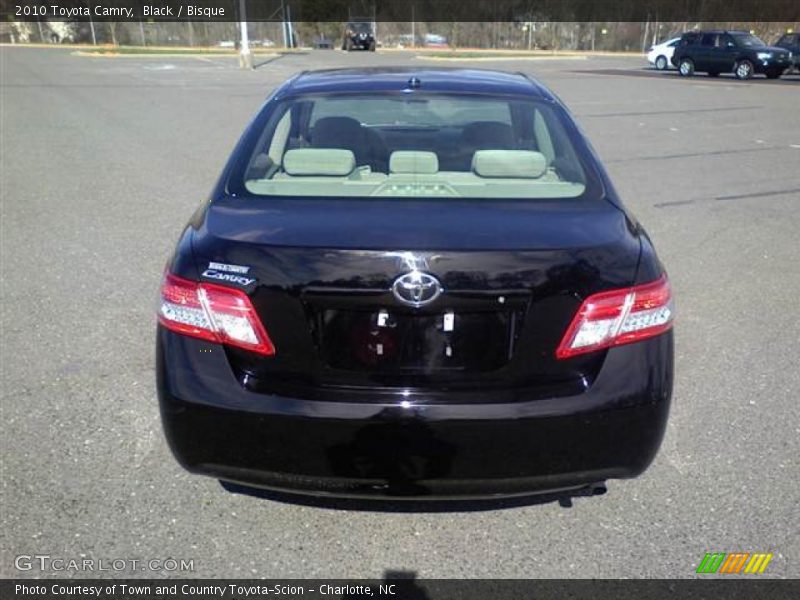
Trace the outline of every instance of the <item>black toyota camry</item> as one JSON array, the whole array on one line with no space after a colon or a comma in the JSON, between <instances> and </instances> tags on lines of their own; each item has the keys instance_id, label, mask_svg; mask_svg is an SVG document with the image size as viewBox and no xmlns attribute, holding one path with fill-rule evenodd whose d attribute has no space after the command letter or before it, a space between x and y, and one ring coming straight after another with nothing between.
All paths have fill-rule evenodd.
<instances>
[{"instance_id":1,"label":"black toyota camry","mask_svg":"<svg viewBox=\"0 0 800 600\"><path fill-rule=\"evenodd\" d=\"M644 229L622 204L591 147L559 99L526 75L480 70L361 69L306 72L291 78L269 97L241 138L209 199L198 209L185 229L163 277L157 332L157 377L163 424L173 453L186 469L237 484L299 494L427 499L504 497L554 493L572 495L603 491L606 479L634 477L644 471L656 454L665 429L673 381L673 303L668 278Z\"/></svg>"}]
</instances>

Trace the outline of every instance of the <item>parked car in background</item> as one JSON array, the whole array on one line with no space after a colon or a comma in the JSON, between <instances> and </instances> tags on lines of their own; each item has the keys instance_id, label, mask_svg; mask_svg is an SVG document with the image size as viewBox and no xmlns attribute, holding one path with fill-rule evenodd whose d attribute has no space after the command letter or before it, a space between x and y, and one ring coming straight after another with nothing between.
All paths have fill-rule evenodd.
<instances>
[{"instance_id":1,"label":"parked car in background","mask_svg":"<svg viewBox=\"0 0 800 600\"><path fill-rule=\"evenodd\" d=\"M778 78L792 64L790 52L782 48L770 46L754 35L743 31L694 31L683 34L673 54L672 63L678 67L680 75L689 77L696 72L704 72L713 77L723 73L733 73L739 79L748 80L755 74L763 74L772 79Z\"/></svg>"},{"instance_id":2,"label":"parked car in background","mask_svg":"<svg viewBox=\"0 0 800 600\"><path fill-rule=\"evenodd\" d=\"M786 33L775 43L775 47L779 47L789 51L791 56L793 65L796 70L800 70L800 33Z\"/></svg>"},{"instance_id":3,"label":"parked car in background","mask_svg":"<svg viewBox=\"0 0 800 600\"><path fill-rule=\"evenodd\" d=\"M395 37L391 38L391 42L399 48L402 48L418 46L420 45L420 41L418 35L416 39L410 34L402 34Z\"/></svg>"},{"instance_id":4,"label":"parked car in background","mask_svg":"<svg viewBox=\"0 0 800 600\"><path fill-rule=\"evenodd\" d=\"M673 56L674 50L680 40L679 36L678 38L673 38L655 45L651 46L647 53L648 62L656 68L660 70L667 70L671 65L671 60Z\"/></svg>"},{"instance_id":5,"label":"parked car in background","mask_svg":"<svg viewBox=\"0 0 800 600\"><path fill-rule=\"evenodd\" d=\"M424 46L430 48L447 48L448 46L447 38L441 35L429 33L423 37Z\"/></svg>"},{"instance_id":6,"label":"parked car in background","mask_svg":"<svg viewBox=\"0 0 800 600\"><path fill-rule=\"evenodd\" d=\"M622 203L600 162L564 105L541 84L525 75L483 70L394 68L318 71L298 74L274 92L244 133L210 197L191 218L164 273L157 339L157 383L165 432L175 457L189 470L239 484L323 496L388 497L396 499L493 498L552 492L562 496L602 494L607 479L636 477L655 457L666 427L673 384L673 305L668 277L645 230Z\"/></svg>"},{"instance_id":7,"label":"parked car in background","mask_svg":"<svg viewBox=\"0 0 800 600\"><path fill-rule=\"evenodd\" d=\"M349 51L356 49L375 51L376 47L376 43L373 23L369 21L349 21L346 26L342 46L342 50Z\"/></svg>"}]
</instances>

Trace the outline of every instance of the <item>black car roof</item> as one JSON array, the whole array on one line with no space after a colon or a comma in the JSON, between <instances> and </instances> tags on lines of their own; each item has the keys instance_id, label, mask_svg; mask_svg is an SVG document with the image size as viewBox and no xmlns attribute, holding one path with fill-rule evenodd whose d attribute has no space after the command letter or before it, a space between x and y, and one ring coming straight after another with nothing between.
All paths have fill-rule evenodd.
<instances>
[{"instance_id":1,"label":"black car roof","mask_svg":"<svg viewBox=\"0 0 800 600\"><path fill-rule=\"evenodd\" d=\"M424 91L494 94L501 95L525 95L553 101L554 97L542 84L523 74L484 69L444 68L422 68L399 67L395 68L382 68L334 69L303 72L287 83L280 93L287 95L297 95L313 93L358 92L393 92L408 89L411 78L416 80L414 88Z\"/></svg>"}]
</instances>

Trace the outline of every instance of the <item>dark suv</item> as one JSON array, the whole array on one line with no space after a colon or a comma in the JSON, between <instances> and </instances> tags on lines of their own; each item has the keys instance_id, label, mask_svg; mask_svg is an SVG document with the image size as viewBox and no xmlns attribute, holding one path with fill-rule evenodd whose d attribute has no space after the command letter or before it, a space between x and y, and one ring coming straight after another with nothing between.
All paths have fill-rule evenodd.
<instances>
[{"instance_id":1,"label":"dark suv","mask_svg":"<svg viewBox=\"0 0 800 600\"><path fill-rule=\"evenodd\" d=\"M795 68L800 71L800 33L787 33L780 38L775 44L775 46L789 51Z\"/></svg>"},{"instance_id":2,"label":"dark suv","mask_svg":"<svg viewBox=\"0 0 800 600\"><path fill-rule=\"evenodd\" d=\"M351 21L347 23L342 44L342 50L348 51L356 49L375 51L376 47L376 42L372 23L367 21Z\"/></svg>"},{"instance_id":3,"label":"dark suv","mask_svg":"<svg viewBox=\"0 0 800 600\"><path fill-rule=\"evenodd\" d=\"M697 72L704 72L713 77L723 73L733 72L737 79L748 79L757 73L765 74L770 79L778 78L792 64L790 52L782 48L768 46L757 37L747 32L739 31L684 32L671 60L682 76L690 76Z\"/></svg>"}]
</instances>

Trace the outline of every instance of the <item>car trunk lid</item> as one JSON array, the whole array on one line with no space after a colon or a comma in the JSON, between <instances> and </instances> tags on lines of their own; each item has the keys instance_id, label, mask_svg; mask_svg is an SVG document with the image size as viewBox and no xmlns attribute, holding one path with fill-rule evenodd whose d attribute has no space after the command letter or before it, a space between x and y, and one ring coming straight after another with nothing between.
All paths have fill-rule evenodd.
<instances>
[{"instance_id":1,"label":"car trunk lid","mask_svg":"<svg viewBox=\"0 0 800 600\"><path fill-rule=\"evenodd\" d=\"M208 274L210 263L247 268L245 279L236 284L247 291L276 347L276 356L268 358L228 347L227 356L243 384L258 391L305 397L374 399L384 392L424 390L430 395L495 389L494 399L511 398L518 389L565 390L589 383L600 368L604 352L559 362L554 352L582 298L599 291L632 284L639 254L639 242L623 212L605 201L558 200L537 202L378 200L250 200L231 198L211 204L193 239L198 271ZM397 280L410 273L428 274L442 287L440 295L418 307L403 302L392 289Z\"/></svg>"}]
</instances>

